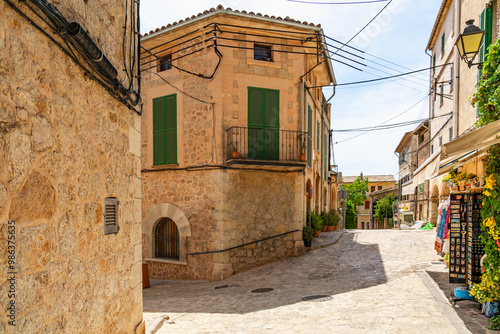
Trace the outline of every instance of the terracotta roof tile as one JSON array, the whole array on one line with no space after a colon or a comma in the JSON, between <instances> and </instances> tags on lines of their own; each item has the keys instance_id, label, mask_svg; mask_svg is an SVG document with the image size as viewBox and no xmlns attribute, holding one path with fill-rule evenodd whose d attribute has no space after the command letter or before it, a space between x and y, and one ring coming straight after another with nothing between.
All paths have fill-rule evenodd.
<instances>
[{"instance_id":1,"label":"terracotta roof tile","mask_svg":"<svg viewBox=\"0 0 500 334\"><path fill-rule=\"evenodd\" d=\"M305 25L317 27L321 27L321 24L316 25L313 23L309 23L305 21L302 22L298 20L295 20L289 17L281 18L283 17L277 17L273 15L271 16L264 14L259 13L255 14L254 12L248 12L244 10L241 11L237 10L233 10L229 7L225 9L220 3L216 8L210 8L210 10L204 10L203 12L196 15L192 15L190 18L188 17L184 20L180 20L177 22L170 23L165 26L152 30L148 33L141 36L147 36L151 34L171 27L184 22L187 22L201 16L218 11L241 13L254 16L261 17L269 18L274 20L291 22Z\"/></svg>"}]
</instances>

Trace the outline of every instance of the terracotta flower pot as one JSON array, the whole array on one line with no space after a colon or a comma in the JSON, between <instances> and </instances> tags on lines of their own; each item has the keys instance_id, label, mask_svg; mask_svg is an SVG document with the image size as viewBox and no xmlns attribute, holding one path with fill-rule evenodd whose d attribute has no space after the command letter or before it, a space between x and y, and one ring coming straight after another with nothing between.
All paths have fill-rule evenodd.
<instances>
[{"instance_id":1,"label":"terracotta flower pot","mask_svg":"<svg viewBox=\"0 0 500 334\"><path fill-rule=\"evenodd\" d=\"M232 154L232 158L234 159L238 159L239 157L239 152L237 151L233 151Z\"/></svg>"},{"instance_id":2,"label":"terracotta flower pot","mask_svg":"<svg viewBox=\"0 0 500 334\"><path fill-rule=\"evenodd\" d=\"M321 231L322 230L314 230L314 237L320 237Z\"/></svg>"},{"instance_id":3,"label":"terracotta flower pot","mask_svg":"<svg viewBox=\"0 0 500 334\"><path fill-rule=\"evenodd\" d=\"M328 228L328 226L322 226L322 230L320 231L324 232L327 232Z\"/></svg>"},{"instance_id":4,"label":"terracotta flower pot","mask_svg":"<svg viewBox=\"0 0 500 334\"><path fill-rule=\"evenodd\" d=\"M303 154L299 155L299 161L306 161L305 156L306 155Z\"/></svg>"}]
</instances>

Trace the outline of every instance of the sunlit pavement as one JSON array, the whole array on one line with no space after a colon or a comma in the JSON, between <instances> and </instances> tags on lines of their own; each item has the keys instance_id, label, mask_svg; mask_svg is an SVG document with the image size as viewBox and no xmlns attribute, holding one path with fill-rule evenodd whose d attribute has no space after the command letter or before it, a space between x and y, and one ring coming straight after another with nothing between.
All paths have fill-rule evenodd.
<instances>
[{"instance_id":1,"label":"sunlit pavement","mask_svg":"<svg viewBox=\"0 0 500 334\"><path fill-rule=\"evenodd\" d=\"M144 290L144 314L149 330L161 323L158 333L365 333L444 333L469 333L426 271L442 272L446 269L433 249L436 231L358 230L346 232L334 245L309 252L304 256L274 263L239 274L224 281L211 282L203 281L152 281L152 287ZM162 323L162 317L167 319Z\"/></svg>"}]
</instances>

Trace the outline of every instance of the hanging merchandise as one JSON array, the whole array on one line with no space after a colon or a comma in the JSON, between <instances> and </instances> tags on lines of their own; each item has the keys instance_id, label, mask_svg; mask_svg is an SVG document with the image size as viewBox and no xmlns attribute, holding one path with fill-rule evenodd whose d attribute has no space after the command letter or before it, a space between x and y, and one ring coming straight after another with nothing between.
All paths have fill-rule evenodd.
<instances>
[{"instance_id":1,"label":"hanging merchandise","mask_svg":"<svg viewBox=\"0 0 500 334\"><path fill-rule=\"evenodd\" d=\"M437 235L435 243L435 248L436 252L440 255L444 255L443 250L444 239L446 239L448 235L448 228L447 228L449 217L449 199L441 202L438 208L438 215L439 219L438 222Z\"/></svg>"},{"instance_id":2,"label":"hanging merchandise","mask_svg":"<svg viewBox=\"0 0 500 334\"><path fill-rule=\"evenodd\" d=\"M467 205L469 194L451 194L450 197L449 224L450 228L450 262L449 283L466 283L467 259L466 260L467 252Z\"/></svg>"},{"instance_id":3,"label":"hanging merchandise","mask_svg":"<svg viewBox=\"0 0 500 334\"><path fill-rule=\"evenodd\" d=\"M469 198L467 220L467 228L468 238L467 242L468 254L468 266L467 275L469 287L472 287L473 283L481 283L481 265L480 261L484 253L483 244L478 237L481 234L480 227L482 221L480 212L482 204L481 202L482 194L476 193L470 195Z\"/></svg>"}]
</instances>

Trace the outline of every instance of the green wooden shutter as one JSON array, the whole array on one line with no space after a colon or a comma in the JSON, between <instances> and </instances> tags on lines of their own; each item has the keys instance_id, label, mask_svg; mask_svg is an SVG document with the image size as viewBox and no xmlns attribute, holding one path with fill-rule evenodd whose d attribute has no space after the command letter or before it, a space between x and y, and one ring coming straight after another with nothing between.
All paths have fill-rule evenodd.
<instances>
[{"instance_id":1,"label":"green wooden shutter","mask_svg":"<svg viewBox=\"0 0 500 334\"><path fill-rule=\"evenodd\" d=\"M157 98L153 100L153 157L154 155L153 161L154 165L163 164L165 160L165 143L164 139L165 117L165 102L163 98Z\"/></svg>"},{"instance_id":2,"label":"green wooden shutter","mask_svg":"<svg viewBox=\"0 0 500 334\"><path fill-rule=\"evenodd\" d=\"M264 134L265 148L265 160L279 160L279 91L273 90L264 90L264 126L265 130Z\"/></svg>"},{"instance_id":3,"label":"green wooden shutter","mask_svg":"<svg viewBox=\"0 0 500 334\"><path fill-rule=\"evenodd\" d=\"M172 164L177 163L177 121L176 116L177 112L176 103L176 94L153 99L153 165L168 164Z\"/></svg>"},{"instance_id":4,"label":"green wooden shutter","mask_svg":"<svg viewBox=\"0 0 500 334\"><path fill-rule=\"evenodd\" d=\"M312 166L312 152L313 148L312 139L312 133L313 129L312 120L312 110L310 106L308 106L308 125L307 144L307 165L310 169Z\"/></svg>"},{"instance_id":5,"label":"green wooden shutter","mask_svg":"<svg viewBox=\"0 0 500 334\"><path fill-rule=\"evenodd\" d=\"M177 163L177 120L176 116L177 112L176 103L176 95L172 95L165 97L166 103L166 119L165 140L166 144L165 148L166 152L166 159L165 163L169 164L173 164Z\"/></svg>"},{"instance_id":6,"label":"green wooden shutter","mask_svg":"<svg viewBox=\"0 0 500 334\"><path fill-rule=\"evenodd\" d=\"M479 50L478 61L479 63L483 63L488 57L488 49L492 42L493 32L493 11L492 6L484 8L480 15L480 30L486 30ZM478 81L480 80L482 73L482 69L478 68Z\"/></svg>"},{"instance_id":7,"label":"green wooden shutter","mask_svg":"<svg viewBox=\"0 0 500 334\"><path fill-rule=\"evenodd\" d=\"M436 54L434 54L432 60L432 64L433 74L435 73L436 65Z\"/></svg>"},{"instance_id":8,"label":"green wooden shutter","mask_svg":"<svg viewBox=\"0 0 500 334\"><path fill-rule=\"evenodd\" d=\"M318 121L317 120L316 137L316 145L317 143L316 148L319 153L320 145L320 122Z\"/></svg>"},{"instance_id":9,"label":"green wooden shutter","mask_svg":"<svg viewBox=\"0 0 500 334\"><path fill-rule=\"evenodd\" d=\"M263 117L263 93L262 89L249 87L248 90L248 159L262 159L263 154L262 139Z\"/></svg>"}]
</instances>

